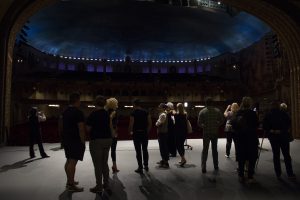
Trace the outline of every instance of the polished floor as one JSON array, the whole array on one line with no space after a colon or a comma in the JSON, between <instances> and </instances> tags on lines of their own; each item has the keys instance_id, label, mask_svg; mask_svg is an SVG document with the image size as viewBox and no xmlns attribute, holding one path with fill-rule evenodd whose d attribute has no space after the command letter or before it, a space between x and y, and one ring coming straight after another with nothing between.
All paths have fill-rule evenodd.
<instances>
[{"instance_id":1,"label":"polished floor","mask_svg":"<svg viewBox=\"0 0 300 200\"><path fill-rule=\"evenodd\" d=\"M77 170L76 178L85 189L83 193L69 193L64 190L66 180L63 167L65 161L64 152L58 148L58 144L44 144L47 154L52 157L45 159L28 159L29 156L27 147L8 147L0 148L0 200L53 200L57 199L62 200L98 200L102 199L125 200L169 200L228 199L232 200L261 199L265 200L270 199L274 200L285 199L299 199L300 195L300 180L293 181L289 180L286 176L283 163L283 180L279 181L275 178L272 161L272 153L268 140L263 141L263 148L256 173L256 177L257 183L252 185L240 184L237 179L236 166L234 155L230 160L224 157L225 145L225 140L220 138L218 149L219 153L220 171L217 173L214 172L210 153L207 165L208 174L202 175L200 164L202 144L202 140L189 140L188 143L193 146L193 150L187 150L186 155L188 162L185 168L178 167L179 157L170 159L170 164L171 168L167 170L157 168L155 163L160 160L157 140L150 141L149 145L150 163L150 172L142 176L133 172L137 167L133 145L132 141L119 141L117 149L117 158L120 171L117 175L111 175L111 187L114 194L110 197L106 196L100 197L100 196L89 192L89 188L94 186L95 182L93 167L87 144L87 148L83 162L79 162ZM300 141L295 141L291 143L291 153L293 160L294 171L300 179ZM233 148L232 155L235 154Z\"/></svg>"}]
</instances>

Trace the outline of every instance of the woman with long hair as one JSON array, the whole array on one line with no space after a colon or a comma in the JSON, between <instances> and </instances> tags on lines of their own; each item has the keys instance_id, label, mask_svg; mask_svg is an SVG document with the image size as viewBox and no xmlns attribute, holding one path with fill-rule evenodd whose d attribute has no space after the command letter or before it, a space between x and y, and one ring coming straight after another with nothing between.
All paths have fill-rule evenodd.
<instances>
[{"instance_id":1,"label":"woman with long hair","mask_svg":"<svg viewBox=\"0 0 300 200\"><path fill-rule=\"evenodd\" d=\"M258 137L257 133L258 123L258 118L256 112L252 110L252 106L253 102L251 97L243 97L240 109L237 113L235 117L232 122L233 128L236 132L236 152L238 164L239 165L238 169L239 173L238 172L240 182L244 182L244 172L246 161L248 161L248 183L252 183L256 181L253 179L255 164L258 157Z\"/></svg>"},{"instance_id":2,"label":"woman with long hair","mask_svg":"<svg viewBox=\"0 0 300 200\"><path fill-rule=\"evenodd\" d=\"M182 103L178 103L177 106L177 111L175 115L175 129L176 147L179 154L181 158L181 160L179 163L182 168L186 163L185 154L184 143L187 137L187 131L188 133L187 126L187 114Z\"/></svg>"}]
</instances>

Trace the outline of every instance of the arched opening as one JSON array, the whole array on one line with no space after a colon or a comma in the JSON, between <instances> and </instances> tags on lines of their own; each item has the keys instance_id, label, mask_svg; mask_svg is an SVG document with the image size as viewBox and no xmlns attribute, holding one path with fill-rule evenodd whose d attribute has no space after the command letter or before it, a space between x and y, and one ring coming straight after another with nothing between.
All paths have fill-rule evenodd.
<instances>
[{"instance_id":1,"label":"arched opening","mask_svg":"<svg viewBox=\"0 0 300 200\"><path fill-rule=\"evenodd\" d=\"M245 0L241 1L237 0L223 0L222 2L226 3L234 7L247 12L259 18L268 24L278 35L281 42L286 50L289 63L290 72L292 117L293 121L293 133L296 137L300 137L299 129L300 127L299 120L300 122L300 91L299 87L300 65L300 29L294 17L287 12L284 8L279 8L280 5L273 4L272 1L262 0ZM12 66L13 58L12 58L15 39L17 34L27 19L41 9L52 4L57 2L57 0L35 1L27 1L15 0L10 5L10 1L4 1L4 3L7 7L6 13L1 21L1 44L5 44L0 48L1 66L1 101L0 99L1 107L0 115L1 127L1 142L5 142L9 127L10 127L10 118L11 107L10 103L11 93L11 86Z\"/></svg>"}]
</instances>

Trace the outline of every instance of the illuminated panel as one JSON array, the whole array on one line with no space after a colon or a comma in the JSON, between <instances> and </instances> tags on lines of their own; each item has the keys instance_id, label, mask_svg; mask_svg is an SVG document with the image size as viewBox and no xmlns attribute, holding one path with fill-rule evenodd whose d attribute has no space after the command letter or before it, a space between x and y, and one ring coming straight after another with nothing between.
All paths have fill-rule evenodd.
<instances>
[{"instance_id":1,"label":"illuminated panel","mask_svg":"<svg viewBox=\"0 0 300 200\"><path fill-rule=\"evenodd\" d=\"M90 72L94 72L95 70L95 69L94 65L90 64L87 66L87 71Z\"/></svg>"},{"instance_id":2,"label":"illuminated panel","mask_svg":"<svg viewBox=\"0 0 300 200\"><path fill-rule=\"evenodd\" d=\"M104 67L102 65L98 65L96 68L96 72L104 72Z\"/></svg>"}]
</instances>

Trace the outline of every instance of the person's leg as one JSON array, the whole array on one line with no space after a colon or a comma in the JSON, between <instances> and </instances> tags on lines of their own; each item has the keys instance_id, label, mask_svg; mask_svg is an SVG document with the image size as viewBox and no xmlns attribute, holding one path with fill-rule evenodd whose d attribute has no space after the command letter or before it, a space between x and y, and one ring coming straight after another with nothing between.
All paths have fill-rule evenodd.
<instances>
[{"instance_id":1,"label":"person's leg","mask_svg":"<svg viewBox=\"0 0 300 200\"><path fill-rule=\"evenodd\" d=\"M218 164L218 149L217 151L218 138L213 138L212 140L211 138L212 148L212 152L214 167L215 170L218 170L219 169Z\"/></svg>"},{"instance_id":2,"label":"person's leg","mask_svg":"<svg viewBox=\"0 0 300 200\"><path fill-rule=\"evenodd\" d=\"M94 169L96 181L96 186L99 190L103 188L102 179L102 168L103 152L102 148L103 148L101 141L102 140L91 140L90 143L90 152L92 160L94 165Z\"/></svg>"},{"instance_id":3,"label":"person's leg","mask_svg":"<svg viewBox=\"0 0 300 200\"><path fill-rule=\"evenodd\" d=\"M30 133L29 147L30 157L33 158L35 157L34 146L34 137L32 133Z\"/></svg>"},{"instance_id":4,"label":"person's leg","mask_svg":"<svg viewBox=\"0 0 300 200\"><path fill-rule=\"evenodd\" d=\"M138 165L138 169L142 169L143 168L142 161L142 153L141 146L142 144L140 135L134 135L134 145L136 153L136 157Z\"/></svg>"},{"instance_id":5,"label":"person's leg","mask_svg":"<svg viewBox=\"0 0 300 200\"><path fill-rule=\"evenodd\" d=\"M163 159L168 166L169 157L169 153L168 138L169 140L168 134L164 134L163 139L163 144L164 148L163 149L164 159Z\"/></svg>"},{"instance_id":6,"label":"person's leg","mask_svg":"<svg viewBox=\"0 0 300 200\"><path fill-rule=\"evenodd\" d=\"M248 179L253 179L254 172L256 161L256 159L251 159L250 161L249 159L248 166Z\"/></svg>"},{"instance_id":7,"label":"person's leg","mask_svg":"<svg viewBox=\"0 0 300 200\"><path fill-rule=\"evenodd\" d=\"M106 139L104 140L103 141L103 149L102 154L103 152L102 161L102 165L101 163L102 168L103 180L103 186L106 191L109 187L109 169L108 162L109 152L112 142L112 140L110 139Z\"/></svg>"},{"instance_id":8,"label":"person's leg","mask_svg":"<svg viewBox=\"0 0 300 200\"><path fill-rule=\"evenodd\" d=\"M181 161L179 162L183 165L182 166L186 163L185 155L184 157L185 154L185 151L184 147L185 137L183 136L177 136L176 139L176 144L178 152L181 157Z\"/></svg>"},{"instance_id":9,"label":"person's leg","mask_svg":"<svg viewBox=\"0 0 300 200\"><path fill-rule=\"evenodd\" d=\"M201 161L202 171L205 172L206 172L206 164L208 153L209 146L210 140L209 138L204 136L203 139L203 147Z\"/></svg>"},{"instance_id":10,"label":"person's leg","mask_svg":"<svg viewBox=\"0 0 300 200\"><path fill-rule=\"evenodd\" d=\"M163 162L163 155L164 157L163 150L163 141L162 136L163 138L162 133L159 133L158 136L159 149L160 151L161 159Z\"/></svg>"},{"instance_id":11,"label":"person's leg","mask_svg":"<svg viewBox=\"0 0 300 200\"><path fill-rule=\"evenodd\" d=\"M238 164L238 169L239 167L238 173L239 177L244 178L245 163L245 160L243 159L239 159Z\"/></svg>"},{"instance_id":12,"label":"person's leg","mask_svg":"<svg viewBox=\"0 0 300 200\"><path fill-rule=\"evenodd\" d=\"M111 156L113 165L112 168L113 172L117 172L119 171L117 167L116 160L116 151L117 143L117 139L115 136L112 140L111 151Z\"/></svg>"},{"instance_id":13,"label":"person's leg","mask_svg":"<svg viewBox=\"0 0 300 200\"><path fill-rule=\"evenodd\" d=\"M169 132L168 133L168 145L169 153L172 157L176 157L176 141L174 132L173 130Z\"/></svg>"},{"instance_id":14,"label":"person's leg","mask_svg":"<svg viewBox=\"0 0 300 200\"><path fill-rule=\"evenodd\" d=\"M290 155L290 146L289 141L282 140L280 144L280 147L283 155L286 168L287 175L290 177L295 176L294 172L293 172L291 156Z\"/></svg>"},{"instance_id":15,"label":"person's leg","mask_svg":"<svg viewBox=\"0 0 300 200\"><path fill-rule=\"evenodd\" d=\"M226 156L229 157L230 155L231 146L232 142L232 132L226 132L226 136L227 140L226 145Z\"/></svg>"},{"instance_id":16,"label":"person's leg","mask_svg":"<svg viewBox=\"0 0 300 200\"><path fill-rule=\"evenodd\" d=\"M145 134L144 136L143 134L142 143L143 158L143 162L145 170L148 171L148 162L149 158L148 149L148 136Z\"/></svg>"},{"instance_id":17,"label":"person's leg","mask_svg":"<svg viewBox=\"0 0 300 200\"><path fill-rule=\"evenodd\" d=\"M39 149L41 157L47 157L47 155L44 150L42 142L42 138L40 133L39 133L35 136L36 138Z\"/></svg>"},{"instance_id":18,"label":"person's leg","mask_svg":"<svg viewBox=\"0 0 300 200\"><path fill-rule=\"evenodd\" d=\"M67 185L75 185L74 182L75 182L74 179L75 175L76 167L78 160L71 159L67 159L65 166L65 169L67 177Z\"/></svg>"},{"instance_id":19,"label":"person's leg","mask_svg":"<svg viewBox=\"0 0 300 200\"><path fill-rule=\"evenodd\" d=\"M281 171L280 154L280 148L279 141L274 139L270 139L270 143L272 148L273 154L273 159L274 169L277 177L280 177L281 175Z\"/></svg>"}]
</instances>

